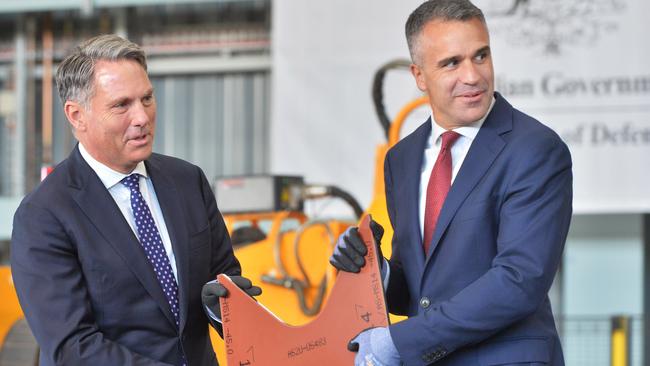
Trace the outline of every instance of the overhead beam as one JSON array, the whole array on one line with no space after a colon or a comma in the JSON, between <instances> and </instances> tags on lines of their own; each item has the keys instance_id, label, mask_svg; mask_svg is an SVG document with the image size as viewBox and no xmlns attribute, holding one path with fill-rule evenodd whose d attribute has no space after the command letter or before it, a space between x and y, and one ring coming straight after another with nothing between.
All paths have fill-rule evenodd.
<instances>
[{"instance_id":1,"label":"overhead beam","mask_svg":"<svg viewBox=\"0 0 650 366\"><path fill-rule=\"evenodd\" d=\"M269 55L228 57L220 56L198 56L195 55L191 56L180 56L172 57L148 58L147 62L148 66L148 74L153 75L186 74L218 73L241 72L263 71L271 69L271 59Z\"/></svg>"},{"instance_id":2,"label":"overhead beam","mask_svg":"<svg viewBox=\"0 0 650 366\"><path fill-rule=\"evenodd\" d=\"M47 11L70 10L80 10L84 13L100 8L136 6L159 5L186 4L218 3L237 2L265 2L269 0L58 0L54 1L50 0L2 0L0 3L0 13L18 13Z\"/></svg>"}]
</instances>

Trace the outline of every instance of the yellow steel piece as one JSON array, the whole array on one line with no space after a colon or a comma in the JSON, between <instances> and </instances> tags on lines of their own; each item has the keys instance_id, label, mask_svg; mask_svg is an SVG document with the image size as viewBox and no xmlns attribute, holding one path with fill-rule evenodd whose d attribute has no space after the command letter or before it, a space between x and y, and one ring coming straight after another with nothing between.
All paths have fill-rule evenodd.
<instances>
[{"instance_id":1,"label":"yellow steel piece","mask_svg":"<svg viewBox=\"0 0 650 366\"><path fill-rule=\"evenodd\" d=\"M296 220L300 223L303 223L307 221L307 217L304 213L295 211L283 211L279 212L268 212L252 213L228 214L223 216L227 228L230 233L239 225L243 223L247 226L259 227L262 222L266 221L270 221L272 226L268 236L274 236L281 231L281 225L285 224L287 220Z\"/></svg>"},{"instance_id":2,"label":"yellow steel piece","mask_svg":"<svg viewBox=\"0 0 650 366\"><path fill-rule=\"evenodd\" d=\"M629 317L619 316L612 319L611 346L611 366L629 366Z\"/></svg>"},{"instance_id":3,"label":"yellow steel piece","mask_svg":"<svg viewBox=\"0 0 650 366\"><path fill-rule=\"evenodd\" d=\"M1 348L7 334L15 322L24 317L19 303L17 297L11 274L10 267L6 266L0 266L0 299L2 299L0 302L0 348Z\"/></svg>"}]
</instances>

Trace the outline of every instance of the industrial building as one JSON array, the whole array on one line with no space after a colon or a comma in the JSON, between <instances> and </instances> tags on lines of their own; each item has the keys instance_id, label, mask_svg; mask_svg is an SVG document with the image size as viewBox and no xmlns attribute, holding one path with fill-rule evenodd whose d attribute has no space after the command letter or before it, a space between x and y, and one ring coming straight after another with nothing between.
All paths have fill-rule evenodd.
<instances>
[{"instance_id":1,"label":"industrial building","mask_svg":"<svg viewBox=\"0 0 650 366\"><path fill-rule=\"evenodd\" d=\"M142 46L147 53L148 69L158 106L155 152L182 158L201 167L217 192L217 201L232 206L232 213L241 213L238 205L252 204L252 211L290 209L300 211L303 218L289 215L288 231L301 220L331 220L342 226L356 222L359 207L365 210L374 203L378 181L376 151L389 140L375 109L378 101L391 122L407 104L422 96L406 67L391 68L382 78L380 101L372 95L377 70L392 61L409 59L403 28L407 16L421 1L195 0L0 0L0 261L7 281L13 215L23 197L37 186L45 174L66 158L76 144L52 79L58 64L80 41L101 33L116 33ZM650 69L646 61L650 53L645 36L650 29L644 15L650 14L650 3L642 0L568 0L560 2L476 0L475 4L484 10L491 34L497 89L516 107L552 127L570 148L573 159L574 187L573 218L559 271L549 294L568 366L650 365L650 218L650 169ZM314 188L295 205L260 202L277 193L269 191L244 204L219 195L218 182L231 178L266 177L275 185L285 178L298 185ZM426 105L415 108L406 116L400 136L405 136L432 113ZM0 342L15 323L16 314L7 315L0 304ZM319 247L311 260L327 266L327 254ZM298 309L295 295L287 288L289 295L280 295ZM335 187L335 193L318 194L317 187ZM303 306L299 321L311 319ZM0 343L0 366L4 365L3 344ZM0 303L16 304L14 299L1 299ZM267 235L273 224L261 225ZM255 252L242 255L254 259Z\"/></svg>"}]
</instances>

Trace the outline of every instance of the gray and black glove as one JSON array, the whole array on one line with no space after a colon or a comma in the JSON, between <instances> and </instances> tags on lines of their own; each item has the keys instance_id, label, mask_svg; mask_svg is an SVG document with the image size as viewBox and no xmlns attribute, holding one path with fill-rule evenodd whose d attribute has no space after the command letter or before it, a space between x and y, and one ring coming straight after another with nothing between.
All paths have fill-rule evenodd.
<instances>
[{"instance_id":1,"label":"gray and black glove","mask_svg":"<svg viewBox=\"0 0 650 366\"><path fill-rule=\"evenodd\" d=\"M211 312L210 316L214 315L215 319L213 320L221 320L221 316L219 298L228 296L228 291L225 287L215 280L207 283L203 286L201 296L202 294L202 304ZM260 295L262 292L261 288L257 286L253 286L250 280L241 276L231 276L230 278L238 287L246 292L251 297Z\"/></svg>"},{"instance_id":2,"label":"gray and black glove","mask_svg":"<svg viewBox=\"0 0 650 366\"><path fill-rule=\"evenodd\" d=\"M340 236L329 261L336 268L343 271L356 273L360 272L361 268L365 266L365 256L367 253L367 249L358 231L358 227L351 227ZM384 260L381 250L381 240L383 236L384 230L382 226L373 220L370 220L370 227L375 241L377 257L380 270L382 269Z\"/></svg>"}]
</instances>

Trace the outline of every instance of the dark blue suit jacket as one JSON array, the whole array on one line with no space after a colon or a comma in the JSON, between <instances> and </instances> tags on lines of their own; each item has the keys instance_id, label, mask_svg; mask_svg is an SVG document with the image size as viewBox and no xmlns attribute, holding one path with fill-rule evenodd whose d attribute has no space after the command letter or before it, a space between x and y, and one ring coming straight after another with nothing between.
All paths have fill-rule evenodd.
<instances>
[{"instance_id":1,"label":"dark blue suit jacket","mask_svg":"<svg viewBox=\"0 0 650 366\"><path fill-rule=\"evenodd\" d=\"M171 239L179 277L180 331L176 328L172 314L163 292L139 242L113 199L98 177L75 148L70 157L63 162L30 194L23 201L15 214L11 247L12 274L21 304L29 324L41 348L40 365L92 366L143 365L180 365L183 353L190 365L217 365L208 334L208 321L202 308L200 292L204 283L215 278L218 273L240 274L240 266L233 253L227 231L206 178L200 168L178 159L154 154L145 163L155 189Z\"/></svg>"},{"instance_id":2,"label":"dark blue suit jacket","mask_svg":"<svg viewBox=\"0 0 650 366\"><path fill-rule=\"evenodd\" d=\"M390 312L409 316L408 320L392 325L389 331L406 365L447 365L470 366L476 365L537 364L563 365L564 361L547 294L560 261L572 213L572 164L568 148L552 130L512 107L501 95L495 93L496 103L478 133L453 183L440 214L429 251L424 257L418 217L420 173L425 145L431 131L430 120L389 150L385 162L385 178L388 209L394 231L390 281L386 291Z\"/></svg>"}]
</instances>

